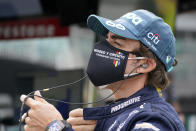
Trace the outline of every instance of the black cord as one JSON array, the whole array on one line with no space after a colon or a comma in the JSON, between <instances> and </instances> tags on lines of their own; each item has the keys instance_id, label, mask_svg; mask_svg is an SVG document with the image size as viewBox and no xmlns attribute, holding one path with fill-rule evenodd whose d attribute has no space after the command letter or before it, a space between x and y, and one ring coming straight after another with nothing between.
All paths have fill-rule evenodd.
<instances>
[{"instance_id":1,"label":"black cord","mask_svg":"<svg viewBox=\"0 0 196 131\"><path fill-rule=\"evenodd\" d=\"M22 103L20 110L20 114L19 123L19 131L23 130L21 129L22 127L22 117L25 104L27 100L31 95L32 94L36 91L32 91L34 92L30 92L27 96Z\"/></svg>"},{"instance_id":2,"label":"black cord","mask_svg":"<svg viewBox=\"0 0 196 131\"><path fill-rule=\"evenodd\" d=\"M122 81L118 87L117 87L115 91L106 97L96 101L92 102L84 103L80 103L68 102L60 100L44 97L42 96L34 95L35 91L29 93L22 103L20 111L19 126L19 131L23 131L21 130L22 126L22 117L25 103L29 97L33 97L35 96L51 101L59 102L67 104L76 105L85 105L99 103L109 98L117 92L121 87L124 83L126 81ZM72 85L77 83L78 82L79 82L87 77L87 75L85 75L85 76L78 80L71 83L59 85L53 87L40 90L38 90L36 91L45 92L59 88ZM126 78L124 79L130 78L129 76L138 68L142 66L140 65L138 66L137 66L132 70L130 72Z\"/></svg>"},{"instance_id":3,"label":"black cord","mask_svg":"<svg viewBox=\"0 0 196 131\"><path fill-rule=\"evenodd\" d=\"M80 79L70 83L59 85L53 87L40 90L38 90L36 91L45 92L51 90L52 90L63 87L68 86L75 84L79 82L87 77L87 75L86 75ZM25 103L29 97L33 96L35 95L31 95L35 93L35 91L33 91L28 94L27 95L27 96L22 103L20 110L19 126L19 131L23 130L21 129L22 127L22 117L25 104ZM47 99L49 98L45 98L43 99ZM59 101L57 100L56 100L54 101Z\"/></svg>"}]
</instances>

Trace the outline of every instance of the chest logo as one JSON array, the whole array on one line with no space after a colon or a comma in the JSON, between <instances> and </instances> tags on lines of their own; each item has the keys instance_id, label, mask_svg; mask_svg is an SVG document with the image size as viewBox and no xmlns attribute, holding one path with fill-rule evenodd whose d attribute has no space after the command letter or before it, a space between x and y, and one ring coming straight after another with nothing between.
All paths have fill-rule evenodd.
<instances>
[{"instance_id":1,"label":"chest logo","mask_svg":"<svg viewBox=\"0 0 196 131\"><path fill-rule=\"evenodd\" d=\"M132 98L118 105L111 108L111 113L113 113L126 107L130 105L140 101L141 96L137 96L137 97Z\"/></svg>"}]
</instances>

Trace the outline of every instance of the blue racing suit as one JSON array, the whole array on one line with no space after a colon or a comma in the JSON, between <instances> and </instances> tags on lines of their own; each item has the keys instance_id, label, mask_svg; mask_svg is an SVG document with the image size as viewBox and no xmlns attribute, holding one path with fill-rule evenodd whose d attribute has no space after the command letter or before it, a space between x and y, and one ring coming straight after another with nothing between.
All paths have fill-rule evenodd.
<instances>
[{"instance_id":1,"label":"blue racing suit","mask_svg":"<svg viewBox=\"0 0 196 131\"><path fill-rule=\"evenodd\" d=\"M160 97L158 91L153 87L147 86L142 89L133 95L129 97L115 102L104 107L86 108L85 107L83 111L85 120L98 120L95 129L95 131L185 131L185 129L176 112L171 105L167 103L164 99Z\"/></svg>"}]
</instances>

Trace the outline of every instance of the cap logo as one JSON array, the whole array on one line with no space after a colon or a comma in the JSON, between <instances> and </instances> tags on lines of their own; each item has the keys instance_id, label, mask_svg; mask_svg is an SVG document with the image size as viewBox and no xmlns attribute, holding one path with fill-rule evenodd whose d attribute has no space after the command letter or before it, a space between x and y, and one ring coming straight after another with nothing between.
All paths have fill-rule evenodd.
<instances>
[{"instance_id":1,"label":"cap logo","mask_svg":"<svg viewBox=\"0 0 196 131\"><path fill-rule=\"evenodd\" d=\"M147 35L148 38L153 41L153 43L157 45L161 39L160 35L156 33L154 34L151 32L150 31Z\"/></svg>"},{"instance_id":2,"label":"cap logo","mask_svg":"<svg viewBox=\"0 0 196 131\"><path fill-rule=\"evenodd\" d=\"M114 22L110 21L106 21L106 24L109 26L114 27L121 30L125 30L125 27L123 25L119 24L115 24Z\"/></svg>"},{"instance_id":3,"label":"cap logo","mask_svg":"<svg viewBox=\"0 0 196 131\"><path fill-rule=\"evenodd\" d=\"M124 17L133 21L131 22L135 25L137 25L143 21L143 19L137 15L133 13L128 13L123 16L121 17Z\"/></svg>"},{"instance_id":4,"label":"cap logo","mask_svg":"<svg viewBox=\"0 0 196 131\"><path fill-rule=\"evenodd\" d=\"M171 56L167 56L166 61L167 65L171 60L172 59Z\"/></svg>"}]
</instances>

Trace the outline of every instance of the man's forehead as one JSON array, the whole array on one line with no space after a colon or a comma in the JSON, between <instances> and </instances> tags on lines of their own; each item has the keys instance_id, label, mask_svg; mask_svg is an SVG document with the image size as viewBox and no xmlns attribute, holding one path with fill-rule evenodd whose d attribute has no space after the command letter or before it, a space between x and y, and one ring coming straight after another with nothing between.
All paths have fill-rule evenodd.
<instances>
[{"instance_id":1,"label":"man's forehead","mask_svg":"<svg viewBox=\"0 0 196 131\"><path fill-rule=\"evenodd\" d=\"M114 38L119 39L129 40L134 41L140 42L140 41L132 39L127 38L116 34L111 32L110 32L107 34Z\"/></svg>"},{"instance_id":2,"label":"man's forehead","mask_svg":"<svg viewBox=\"0 0 196 131\"><path fill-rule=\"evenodd\" d=\"M133 52L131 51L139 51L139 49L141 45L140 41L136 40L134 40L120 36L111 32L108 33L108 34L110 38L114 39L112 40L117 40L116 42L119 42L121 43L118 43L125 46L122 46L127 48L122 50ZM119 41L118 41L118 39L120 40L124 40L122 41L121 42Z\"/></svg>"}]
</instances>

